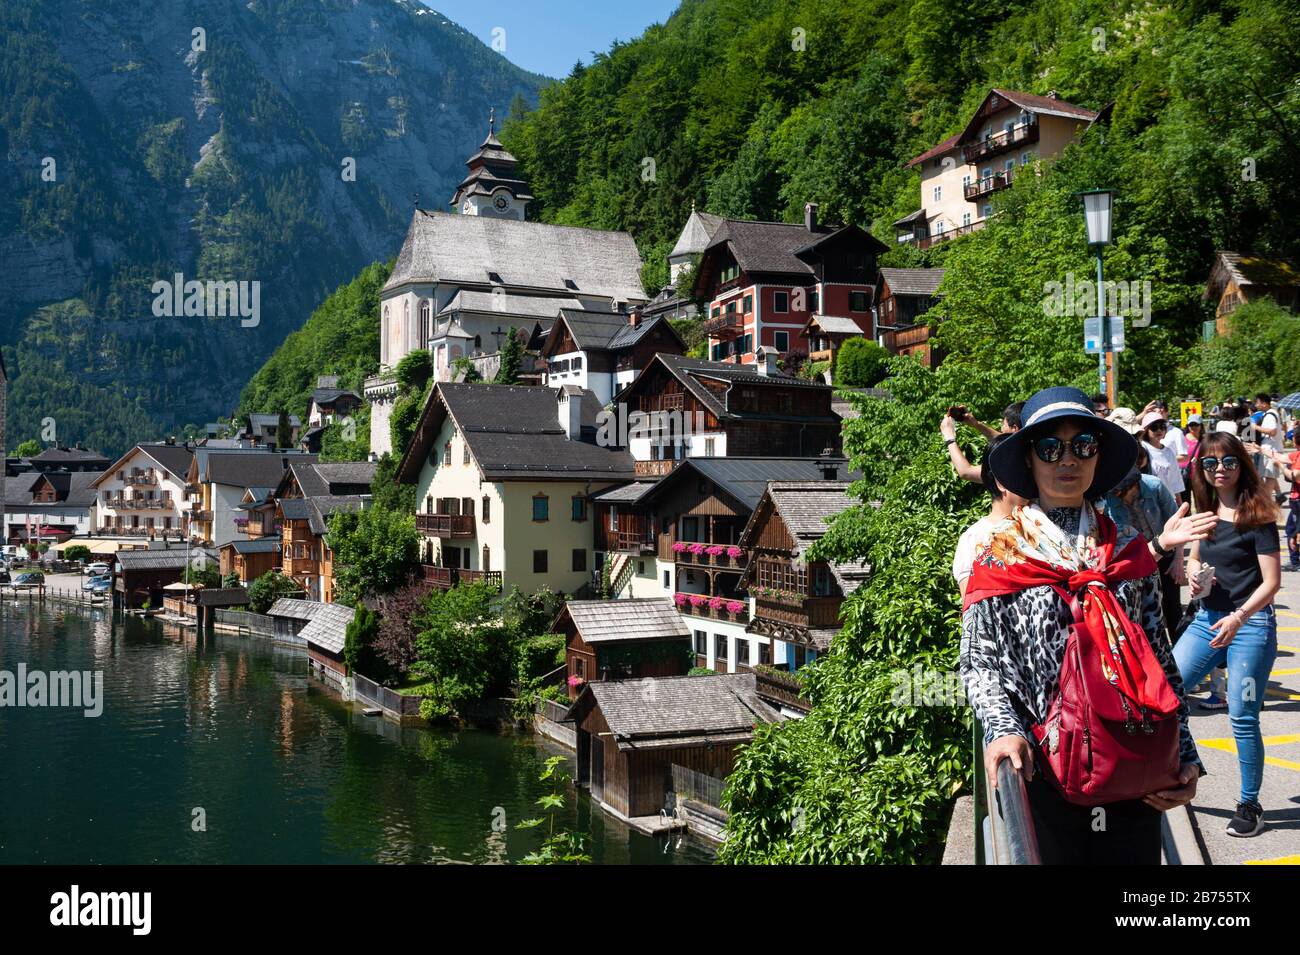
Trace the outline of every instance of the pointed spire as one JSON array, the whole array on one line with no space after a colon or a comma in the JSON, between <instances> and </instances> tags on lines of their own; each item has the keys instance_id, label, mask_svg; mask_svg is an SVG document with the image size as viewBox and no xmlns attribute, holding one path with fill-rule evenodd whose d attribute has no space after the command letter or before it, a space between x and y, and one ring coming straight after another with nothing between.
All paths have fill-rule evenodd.
<instances>
[{"instance_id":1,"label":"pointed spire","mask_svg":"<svg viewBox=\"0 0 1300 955\"><path fill-rule=\"evenodd\" d=\"M416 191L413 195L413 202L415 209L419 210L420 206L420 193Z\"/></svg>"},{"instance_id":2,"label":"pointed spire","mask_svg":"<svg viewBox=\"0 0 1300 955\"><path fill-rule=\"evenodd\" d=\"M494 132L494 107L490 107L489 114L489 136L492 136Z\"/></svg>"},{"instance_id":3,"label":"pointed spire","mask_svg":"<svg viewBox=\"0 0 1300 955\"><path fill-rule=\"evenodd\" d=\"M694 198L692 198L691 203L691 212L693 216L696 211L696 202Z\"/></svg>"}]
</instances>

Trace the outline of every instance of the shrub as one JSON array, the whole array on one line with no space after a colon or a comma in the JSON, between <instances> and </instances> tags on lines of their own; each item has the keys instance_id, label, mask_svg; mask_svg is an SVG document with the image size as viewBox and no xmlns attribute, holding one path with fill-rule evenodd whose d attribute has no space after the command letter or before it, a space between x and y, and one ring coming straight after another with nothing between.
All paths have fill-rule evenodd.
<instances>
[{"instance_id":1,"label":"shrub","mask_svg":"<svg viewBox=\"0 0 1300 955\"><path fill-rule=\"evenodd\" d=\"M864 338L850 338L842 344L837 354L834 376L835 385L841 387L872 387L880 383L887 374L888 352L874 341Z\"/></svg>"},{"instance_id":2,"label":"shrub","mask_svg":"<svg viewBox=\"0 0 1300 955\"><path fill-rule=\"evenodd\" d=\"M86 561L90 559L92 555L88 546L77 544L65 548L62 553L64 559L70 561Z\"/></svg>"}]
</instances>

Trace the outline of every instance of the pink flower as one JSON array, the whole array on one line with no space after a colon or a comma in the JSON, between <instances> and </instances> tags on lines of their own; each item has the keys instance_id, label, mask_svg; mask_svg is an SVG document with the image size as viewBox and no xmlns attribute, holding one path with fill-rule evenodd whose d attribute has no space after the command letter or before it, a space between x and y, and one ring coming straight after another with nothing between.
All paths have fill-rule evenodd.
<instances>
[{"instance_id":1,"label":"pink flower","mask_svg":"<svg viewBox=\"0 0 1300 955\"><path fill-rule=\"evenodd\" d=\"M725 602L723 598L715 596L709 600L709 604L710 608L716 611L722 609Z\"/></svg>"},{"instance_id":2,"label":"pink flower","mask_svg":"<svg viewBox=\"0 0 1300 955\"><path fill-rule=\"evenodd\" d=\"M726 552L728 556L733 559L737 559L741 557L743 553L742 549L740 547L732 545L727 548Z\"/></svg>"},{"instance_id":3,"label":"pink flower","mask_svg":"<svg viewBox=\"0 0 1300 955\"><path fill-rule=\"evenodd\" d=\"M704 604L706 600L706 596L699 594L691 594L688 598L693 607L698 607Z\"/></svg>"},{"instance_id":4,"label":"pink flower","mask_svg":"<svg viewBox=\"0 0 1300 955\"><path fill-rule=\"evenodd\" d=\"M744 602L736 601L730 601L726 604L726 608L729 613L738 614L742 612L745 608Z\"/></svg>"},{"instance_id":5,"label":"pink flower","mask_svg":"<svg viewBox=\"0 0 1300 955\"><path fill-rule=\"evenodd\" d=\"M684 605L687 600L687 596L682 593L675 593L673 598L676 605L680 607Z\"/></svg>"},{"instance_id":6,"label":"pink flower","mask_svg":"<svg viewBox=\"0 0 1300 955\"><path fill-rule=\"evenodd\" d=\"M704 552L706 546L702 543L691 543L688 548L691 553L698 556Z\"/></svg>"},{"instance_id":7,"label":"pink flower","mask_svg":"<svg viewBox=\"0 0 1300 955\"><path fill-rule=\"evenodd\" d=\"M572 688L575 688L585 683L583 678L576 675L570 675L567 680L568 685Z\"/></svg>"},{"instance_id":8,"label":"pink flower","mask_svg":"<svg viewBox=\"0 0 1300 955\"><path fill-rule=\"evenodd\" d=\"M679 541L672 544L672 551L675 553L683 553L687 548L686 543Z\"/></svg>"},{"instance_id":9,"label":"pink flower","mask_svg":"<svg viewBox=\"0 0 1300 955\"><path fill-rule=\"evenodd\" d=\"M724 552L724 548L718 544L707 548L705 552L710 556L714 557L719 556Z\"/></svg>"}]
</instances>

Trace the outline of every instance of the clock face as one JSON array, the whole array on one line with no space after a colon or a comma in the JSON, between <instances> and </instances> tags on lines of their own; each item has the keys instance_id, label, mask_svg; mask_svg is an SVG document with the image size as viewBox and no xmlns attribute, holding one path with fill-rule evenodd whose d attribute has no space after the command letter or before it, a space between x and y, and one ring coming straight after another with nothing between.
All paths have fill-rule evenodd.
<instances>
[{"instance_id":1,"label":"clock face","mask_svg":"<svg viewBox=\"0 0 1300 955\"><path fill-rule=\"evenodd\" d=\"M509 206L509 198L504 195L498 195L494 201L494 205L498 210L503 211Z\"/></svg>"}]
</instances>

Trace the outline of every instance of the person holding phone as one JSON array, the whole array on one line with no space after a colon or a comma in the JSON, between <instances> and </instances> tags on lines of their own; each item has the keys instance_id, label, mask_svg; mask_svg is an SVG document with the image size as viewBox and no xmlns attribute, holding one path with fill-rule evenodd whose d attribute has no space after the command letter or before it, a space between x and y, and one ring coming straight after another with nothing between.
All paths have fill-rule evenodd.
<instances>
[{"instance_id":1,"label":"person holding phone","mask_svg":"<svg viewBox=\"0 0 1300 955\"><path fill-rule=\"evenodd\" d=\"M1225 831L1235 837L1252 837L1264 828L1263 809L1258 799L1263 776L1264 748L1259 719L1264 693L1277 652L1277 624L1273 602L1280 585L1280 549L1275 502L1251 462L1247 449L1235 435L1219 431L1204 438L1192 476L1192 489L1199 510L1215 514L1217 520L1209 538L1193 543L1188 572L1193 580L1191 598L1203 600L1200 609L1175 646L1174 654L1184 686L1196 686L1216 666L1226 665L1228 677L1228 705L1241 773L1240 799ZM1212 578L1206 581L1203 566L1214 567Z\"/></svg>"},{"instance_id":2,"label":"person holding phone","mask_svg":"<svg viewBox=\"0 0 1300 955\"><path fill-rule=\"evenodd\" d=\"M940 429L955 472L962 479L972 483L983 484L981 468L970 463L957 441L956 434L956 424L961 423L967 424L991 440L1000 434L1012 434L1019 430L1021 424L1020 417L1024 402L1014 402L1004 410L1000 430L996 430L980 421L971 414L965 405L952 405L941 421Z\"/></svg>"}]
</instances>

